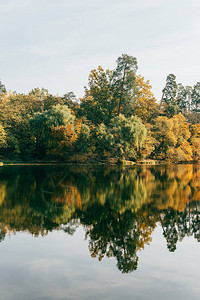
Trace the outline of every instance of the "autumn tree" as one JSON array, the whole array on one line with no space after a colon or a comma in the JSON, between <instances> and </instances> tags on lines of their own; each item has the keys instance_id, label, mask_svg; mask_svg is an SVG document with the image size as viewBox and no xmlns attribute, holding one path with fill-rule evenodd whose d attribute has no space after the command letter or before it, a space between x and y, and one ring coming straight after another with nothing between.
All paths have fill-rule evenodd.
<instances>
[{"instance_id":1,"label":"autumn tree","mask_svg":"<svg viewBox=\"0 0 200 300\"><path fill-rule=\"evenodd\" d=\"M191 133L189 129L189 125L186 121L185 117L183 115L179 114L180 115L176 115L172 118L173 124L173 131L174 135L176 138L176 143L174 148L172 148L168 149L167 154L168 159L170 159L175 162L178 161L191 161L192 159L193 154L192 152L192 148L189 141L191 134Z\"/></svg>"},{"instance_id":2,"label":"autumn tree","mask_svg":"<svg viewBox=\"0 0 200 300\"><path fill-rule=\"evenodd\" d=\"M192 149L189 141L191 134L189 129L189 125L186 121L185 117L180 114L173 117L174 118L170 118L159 116L155 121L154 126L152 130L153 135L157 141L157 145L154 153L159 157L163 159L169 159L173 161L190 161L192 158Z\"/></svg>"},{"instance_id":3,"label":"autumn tree","mask_svg":"<svg viewBox=\"0 0 200 300\"><path fill-rule=\"evenodd\" d=\"M193 157L195 161L200 159L200 123L198 123L193 125L192 124L191 133L191 141L193 152Z\"/></svg>"},{"instance_id":4,"label":"autumn tree","mask_svg":"<svg viewBox=\"0 0 200 300\"><path fill-rule=\"evenodd\" d=\"M3 126L2 125L1 123L0 126L0 148L4 147L5 145L6 147L6 133Z\"/></svg>"},{"instance_id":5,"label":"autumn tree","mask_svg":"<svg viewBox=\"0 0 200 300\"><path fill-rule=\"evenodd\" d=\"M96 69L92 70L89 76L89 84L88 82L89 89L85 88L85 95L81 102L79 114L81 115L85 115L87 119L92 121L96 125L102 123L108 125L113 116L122 113L126 116L130 116L130 102L132 98L133 91L135 90L136 85L136 81L137 61L134 57L124 54L117 59L117 67L113 71L107 70L105 71L100 65L96 71Z\"/></svg>"},{"instance_id":6,"label":"autumn tree","mask_svg":"<svg viewBox=\"0 0 200 300\"><path fill-rule=\"evenodd\" d=\"M154 96L151 90L151 86L149 82L150 81L145 81L143 76L139 75L140 76L136 76L135 81L136 88L135 88L130 105L131 106L130 113L136 115L141 118L141 120L145 123L152 122L152 118L153 119L158 116L158 105Z\"/></svg>"},{"instance_id":7,"label":"autumn tree","mask_svg":"<svg viewBox=\"0 0 200 300\"><path fill-rule=\"evenodd\" d=\"M169 148L175 146L176 142L176 138L173 132L173 122L172 120L167 118L168 117L159 116L155 121L152 129L152 133L156 140L157 140L158 144L156 147L155 152L157 157L164 158L166 157L166 153Z\"/></svg>"}]
</instances>

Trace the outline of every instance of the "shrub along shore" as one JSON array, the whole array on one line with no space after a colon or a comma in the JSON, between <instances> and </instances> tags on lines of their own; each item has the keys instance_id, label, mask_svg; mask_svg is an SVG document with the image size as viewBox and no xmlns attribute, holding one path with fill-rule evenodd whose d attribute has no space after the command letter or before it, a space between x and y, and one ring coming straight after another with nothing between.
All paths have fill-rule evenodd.
<instances>
[{"instance_id":1,"label":"shrub along shore","mask_svg":"<svg viewBox=\"0 0 200 300\"><path fill-rule=\"evenodd\" d=\"M100 66L90 72L87 87L82 98L77 99L73 92L69 92L61 96L51 94L45 89L35 88L27 94L20 94L16 92L7 92L5 87L0 81L0 160L4 163L32 163L36 164L59 163L85 163L122 163L128 165L139 163L154 164L164 162L195 162L200 160L200 81L192 87L188 86L184 87L181 83L177 84L175 74L169 74L166 79L166 83L163 88L161 101L157 101L152 93L150 83L143 76L138 74L138 65L135 57L124 54L116 60L116 68L112 70L105 70Z\"/></svg>"}]
</instances>

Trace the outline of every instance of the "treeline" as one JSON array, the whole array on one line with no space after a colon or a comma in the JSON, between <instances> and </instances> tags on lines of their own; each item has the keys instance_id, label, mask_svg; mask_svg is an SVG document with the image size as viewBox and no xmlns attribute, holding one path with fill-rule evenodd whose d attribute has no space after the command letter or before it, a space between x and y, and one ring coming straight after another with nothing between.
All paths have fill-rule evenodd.
<instances>
[{"instance_id":1,"label":"treeline","mask_svg":"<svg viewBox=\"0 0 200 300\"><path fill-rule=\"evenodd\" d=\"M115 70L105 70L100 66L89 73L88 86L85 90L83 98L77 100L73 92L69 92L61 97L52 95L45 89L36 88L27 94L22 94L7 92L5 87L0 81L0 154L3 159L20 159L26 161L39 159L44 160L57 160L74 162L99 161L110 161L114 162L126 160L138 161L146 158L168 160L176 162L191 161L196 161L200 159L200 82L191 87L176 83L176 75L168 74L166 84L163 90L162 99L158 102L153 95L149 81L145 81L144 77L137 74L138 67L136 58L125 54L117 58Z\"/></svg>"}]
</instances>

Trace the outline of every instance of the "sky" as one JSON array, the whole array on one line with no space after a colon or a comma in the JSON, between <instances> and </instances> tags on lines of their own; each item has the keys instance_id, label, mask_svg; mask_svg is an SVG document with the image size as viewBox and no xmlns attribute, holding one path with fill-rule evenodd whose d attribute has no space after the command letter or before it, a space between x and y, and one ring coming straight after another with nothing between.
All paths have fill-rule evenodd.
<instances>
[{"instance_id":1,"label":"sky","mask_svg":"<svg viewBox=\"0 0 200 300\"><path fill-rule=\"evenodd\" d=\"M151 83L153 92L159 101L167 74L174 73L177 77L177 83L181 82L185 85L193 85L200 80L200 0L57 0L0 0L0 78L9 90L26 93L35 87L46 88L52 93L62 95L70 91L74 92L78 97L82 97L84 93L84 86L87 86L89 72L100 65L104 68L114 69L116 65L116 59L124 53L137 57L139 67L138 74L142 74Z\"/></svg>"}]
</instances>

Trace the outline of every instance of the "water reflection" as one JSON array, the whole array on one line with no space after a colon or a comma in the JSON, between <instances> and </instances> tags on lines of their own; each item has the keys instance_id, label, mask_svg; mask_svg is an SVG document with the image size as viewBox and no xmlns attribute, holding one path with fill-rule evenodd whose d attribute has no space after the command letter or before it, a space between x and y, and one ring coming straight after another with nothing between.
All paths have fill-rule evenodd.
<instances>
[{"instance_id":1,"label":"water reflection","mask_svg":"<svg viewBox=\"0 0 200 300\"><path fill-rule=\"evenodd\" d=\"M172 252L176 250L177 242L183 240L185 236L191 236L199 242L200 238L200 165L174 165L176 166L136 167L132 168L76 167L67 168L61 167L5 167L0 169L0 242L4 240L8 234L26 230L34 236L47 235L49 231L57 229L72 235L81 224L84 228L91 256L97 258L101 261L104 257L116 257L118 269L124 273L130 272L137 269L138 263L138 251L151 242L151 236L156 226L161 226L168 250Z\"/></svg>"}]
</instances>

